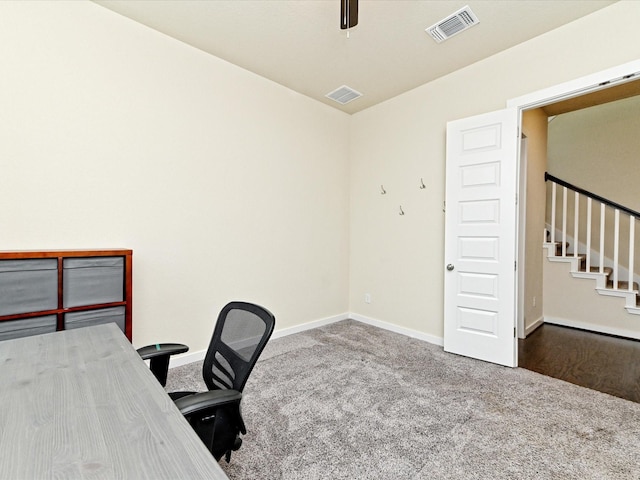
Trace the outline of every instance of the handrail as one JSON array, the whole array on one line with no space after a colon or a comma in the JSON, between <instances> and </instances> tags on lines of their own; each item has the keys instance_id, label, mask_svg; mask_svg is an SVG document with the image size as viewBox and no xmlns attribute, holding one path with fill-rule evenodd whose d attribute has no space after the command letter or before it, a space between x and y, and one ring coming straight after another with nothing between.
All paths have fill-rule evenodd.
<instances>
[{"instance_id":1,"label":"handrail","mask_svg":"<svg viewBox=\"0 0 640 480\"><path fill-rule=\"evenodd\" d=\"M545 171L545 181L550 180L564 187L566 187L588 197L590 197L602 203L612 207L619 210L623 211L630 215L635 217L640 218L640 213L598 195L581 188L573 185L552 175Z\"/></svg>"}]
</instances>

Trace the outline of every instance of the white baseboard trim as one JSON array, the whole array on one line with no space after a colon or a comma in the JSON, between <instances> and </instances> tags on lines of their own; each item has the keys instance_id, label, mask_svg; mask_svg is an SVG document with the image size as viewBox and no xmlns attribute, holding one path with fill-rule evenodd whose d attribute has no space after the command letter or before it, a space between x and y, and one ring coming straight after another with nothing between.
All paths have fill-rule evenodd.
<instances>
[{"instance_id":1,"label":"white baseboard trim","mask_svg":"<svg viewBox=\"0 0 640 480\"><path fill-rule=\"evenodd\" d=\"M279 338L317 328L348 319L354 320L386 330L440 346L443 346L443 338L423 333L415 330L402 327L386 322L354 313L345 313L275 331L273 332L272 339ZM174 368L198 361L204 360L206 350L196 351L171 358L170 363L170 368Z\"/></svg>"},{"instance_id":2,"label":"white baseboard trim","mask_svg":"<svg viewBox=\"0 0 640 480\"><path fill-rule=\"evenodd\" d=\"M170 364L169 368L173 368L181 366L195 362L204 360L206 350L200 350L202 351L191 352L170 358Z\"/></svg>"},{"instance_id":3,"label":"white baseboard trim","mask_svg":"<svg viewBox=\"0 0 640 480\"><path fill-rule=\"evenodd\" d=\"M380 328L386 330L390 331L431 343L439 346L443 346L443 338L423 333L415 330L402 327L386 322L361 315L352 312L348 317L354 320Z\"/></svg>"},{"instance_id":4,"label":"white baseboard trim","mask_svg":"<svg viewBox=\"0 0 640 480\"><path fill-rule=\"evenodd\" d=\"M529 326L525 328L525 337L527 336L534 331L544 323L545 323L545 319L544 317L540 317L530 325Z\"/></svg>"},{"instance_id":5,"label":"white baseboard trim","mask_svg":"<svg viewBox=\"0 0 640 480\"><path fill-rule=\"evenodd\" d=\"M317 328L351 318L348 313L341 314L287 328L274 331L271 338L274 339L279 338ZM170 368L182 366L191 363L204 360L206 354L206 350L202 350L200 351L187 353L182 355L170 358Z\"/></svg>"},{"instance_id":6,"label":"white baseboard trim","mask_svg":"<svg viewBox=\"0 0 640 480\"><path fill-rule=\"evenodd\" d=\"M640 340L640 332L612 327L610 327L595 325L573 320L553 317L544 317L544 323L546 323L569 327L601 333L619 336L629 338Z\"/></svg>"},{"instance_id":7,"label":"white baseboard trim","mask_svg":"<svg viewBox=\"0 0 640 480\"><path fill-rule=\"evenodd\" d=\"M350 318L349 312L310 322L287 328L274 331L274 332L271 338L279 338L317 328L341 321Z\"/></svg>"}]
</instances>

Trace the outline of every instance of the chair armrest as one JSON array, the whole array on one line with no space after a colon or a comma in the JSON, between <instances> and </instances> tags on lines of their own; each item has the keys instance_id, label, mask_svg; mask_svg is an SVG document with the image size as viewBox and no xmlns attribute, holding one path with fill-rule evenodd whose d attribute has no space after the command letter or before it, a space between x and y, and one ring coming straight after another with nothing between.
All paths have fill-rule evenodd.
<instances>
[{"instance_id":1,"label":"chair armrest","mask_svg":"<svg viewBox=\"0 0 640 480\"><path fill-rule=\"evenodd\" d=\"M187 346L182 344L168 343L158 344L145 346L138 349L137 350L138 353L144 360L160 356L177 354L187 352L190 348Z\"/></svg>"},{"instance_id":2,"label":"chair armrest","mask_svg":"<svg viewBox=\"0 0 640 480\"><path fill-rule=\"evenodd\" d=\"M176 399L175 404L184 416L189 416L207 411L213 411L220 407L233 404L239 405L242 398L242 393L235 390L213 390L202 392Z\"/></svg>"},{"instance_id":3,"label":"chair armrest","mask_svg":"<svg viewBox=\"0 0 640 480\"><path fill-rule=\"evenodd\" d=\"M143 360L150 359L150 368L152 372L156 377L162 386L166 385L170 357L173 355L186 352L190 349L188 346L182 344L168 343L149 345L138 349L137 351Z\"/></svg>"}]
</instances>

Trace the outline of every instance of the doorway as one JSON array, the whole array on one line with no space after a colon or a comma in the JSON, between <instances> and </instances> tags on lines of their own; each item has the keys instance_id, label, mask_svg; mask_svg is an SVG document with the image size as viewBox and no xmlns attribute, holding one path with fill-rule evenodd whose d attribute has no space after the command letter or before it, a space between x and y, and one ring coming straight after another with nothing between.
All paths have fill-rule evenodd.
<instances>
[{"instance_id":1,"label":"doorway","mask_svg":"<svg viewBox=\"0 0 640 480\"><path fill-rule=\"evenodd\" d=\"M502 275L503 282L492 282L496 284L510 283L510 295L503 296L500 302L507 301L512 307L508 316L499 310L491 311L463 304L464 297L481 297L498 291L489 289L491 282L479 283L478 279L491 279L495 276L455 268L455 264L464 259L464 253L461 249L463 234L453 228L455 235L447 235L452 225L462 225L465 221L459 216L465 213L460 202L450 204L447 192L447 213L451 211L461 219L447 214L445 230L445 269L451 272L448 283L445 272L445 350L479 359L478 352L510 351L517 352L517 337L524 337L531 324L527 324L526 317L519 321L519 312L526 312L527 303L522 303L529 295L535 272L526 267L527 249L516 248L515 263L524 269L524 295L518 295L519 283L515 272L512 279L507 275ZM599 92L633 82L640 77L640 59L593 75L510 100L507 104L507 111L516 110L520 128L524 112L533 111L539 108L571 101L578 102L590 101L603 94ZM490 113L473 118L450 122L447 127L447 189L449 193L449 150L458 155L461 148L449 145L450 130L460 140L456 144L478 151L496 150L500 145L500 135L485 135L490 125L484 126L481 122L489 119ZM546 203L546 192L542 202L529 195L532 176L527 175L527 192L517 192L516 199L519 204L519 211L534 204ZM517 182L522 174L518 149L514 143L512 151L514 162L518 169L514 176L508 175L496 179L501 185L510 186ZM496 213L492 218L490 213L498 210L474 208L473 215L468 216L472 223L478 223L473 217L478 215L478 221L488 222L499 217ZM512 227L516 240L512 246L517 247L526 240L517 237L519 214L514 214ZM487 357L482 359L510 366L517 366L517 354L506 362ZM474 288L465 293L461 287L464 274L474 281L467 283ZM537 250L541 250L542 233L529 232L525 235L536 236ZM511 130L511 120L507 119L498 126L506 132ZM486 328L476 328L472 313L483 322ZM490 258L487 253L487 258L497 264L509 264L497 256ZM451 170L458 176L464 169L454 164ZM471 199L464 204L476 207L478 199ZM532 217L526 212L527 228L531 223ZM541 292L542 280L541 270L538 265L540 280L538 286ZM528 146L533 145L532 136L528 135ZM528 164L532 164L530 152L527 152ZM536 295L536 299L532 303L543 300L541 296ZM518 324L524 325L524 331L518 331ZM447 349L448 343L456 348ZM503 237L493 243L500 241L505 244ZM497 199L493 203L497 205L501 202ZM466 338L458 338L462 332ZM469 141L465 141L465 135L469 137ZM479 123L474 125L476 118Z\"/></svg>"},{"instance_id":2,"label":"doorway","mask_svg":"<svg viewBox=\"0 0 640 480\"><path fill-rule=\"evenodd\" d=\"M520 177L525 184L525 192L520 192L520 197L524 201L520 208L520 214L526 222L524 237L520 236L518 240L519 245L524 241L525 247L520 249L519 262L526 269L520 278L524 283L518 296L518 338L523 338L543 323L542 271L542 252L541 245L545 223L545 210L541 205L546 205L546 188L542 177L547 168L546 161L548 119L558 115L635 96L640 95L640 61L634 61L602 72L509 101L508 106L519 108L521 112L522 131L528 130L527 139L527 162L520 161Z\"/></svg>"},{"instance_id":3,"label":"doorway","mask_svg":"<svg viewBox=\"0 0 640 480\"><path fill-rule=\"evenodd\" d=\"M525 292L520 297L520 306L536 316L519 316L518 365L523 368L632 401L640 402L639 374L640 356L640 341L624 337L624 331L617 332L619 336L600 333L614 330L608 316L602 316L602 327L585 323L581 317L566 317L571 320L556 322L553 309L543 311L544 296L539 297L538 310L533 309L536 305L536 296L542 293L537 284L537 267L526 271ZM606 161L606 168L590 167L598 173L589 173L588 148L601 147L609 154L614 151L624 156L624 149L637 150L633 138L627 142L622 133L605 137L610 145L599 143L600 129L614 130L607 125L617 123L620 131L626 131L625 122L635 126L637 114L630 115L631 110L636 112L640 93L640 80L635 80L620 85L538 108L538 113L549 126L548 151L550 156L544 170L602 196L627 205L629 196L625 198L620 187L626 181L614 181L614 188L606 188L606 178L612 178L611 171L616 169L613 162ZM553 152L574 152L574 148L558 148L559 131L572 133L572 140L583 136L583 143L590 145L577 155L583 162L561 166L563 156ZM536 231L529 249L538 254L542 249L540 233L544 227L538 222L531 225L527 221L527 227ZM569 127L575 117L574 124L585 125L589 134L597 137L590 143L588 134L576 135L576 129ZM525 122L527 115L535 117L536 110L523 111L523 132L527 132ZM607 123L595 119L606 117ZM621 311L615 316L625 315L621 305ZM560 119L564 128L557 127ZM540 258L541 265L548 260ZM579 328L568 328L568 324ZM627 179L630 172L622 177Z\"/></svg>"},{"instance_id":4,"label":"doorway","mask_svg":"<svg viewBox=\"0 0 640 480\"><path fill-rule=\"evenodd\" d=\"M636 132L639 124L637 112L640 105L640 79L616 87L523 112L522 124L523 132L531 137L531 159L528 163L521 154L522 177L526 184L527 211L520 214L526 224L526 234L520 236L526 243L524 291L520 296L523 312L519 314L519 338L523 338L545 321L623 336L634 330L632 322L626 330L616 326L616 322L602 322L602 327L598 328L599 321L593 319L580 323L581 315L568 309L557 309L558 301L552 302L551 307L543 312L544 299L541 270L545 260L541 247L544 229L548 228L549 210L546 183L543 179L545 172L632 209L640 207L635 193L638 178L635 152L639 145ZM581 214L579 238L581 243L579 253L584 254L588 244L586 238L586 201L583 197L580 209ZM610 266L613 241L612 234L604 243L608 246L606 266ZM613 318L625 317L621 307ZM592 266L599 263L592 250ZM623 243L624 250L629 251L628 243ZM606 225L613 225L609 216ZM621 265L628 266L628 257ZM592 239L598 236L596 227ZM625 268L624 280L629 274Z\"/></svg>"}]
</instances>

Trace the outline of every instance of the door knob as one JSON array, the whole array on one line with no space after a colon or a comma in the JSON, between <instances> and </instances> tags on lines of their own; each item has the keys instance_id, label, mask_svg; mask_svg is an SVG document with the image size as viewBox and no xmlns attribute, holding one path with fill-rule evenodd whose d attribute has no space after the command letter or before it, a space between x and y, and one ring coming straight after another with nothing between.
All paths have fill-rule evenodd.
<instances>
[{"instance_id":1,"label":"door knob","mask_svg":"<svg viewBox=\"0 0 640 480\"><path fill-rule=\"evenodd\" d=\"M453 271L454 269L454 265L452 264L448 264L446 267L447 270L449 271Z\"/></svg>"}]
</instances>

